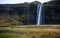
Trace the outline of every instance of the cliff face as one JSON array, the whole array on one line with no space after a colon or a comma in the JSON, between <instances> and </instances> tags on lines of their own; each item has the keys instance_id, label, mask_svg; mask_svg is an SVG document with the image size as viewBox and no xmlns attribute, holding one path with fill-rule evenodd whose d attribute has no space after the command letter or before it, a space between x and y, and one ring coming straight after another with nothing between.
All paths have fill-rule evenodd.
<instances>
[{"instance_id":1,"label":"cliff face","mask_svg":"<svg viewBox=\"0 0 60 38\"><path fill-rule=\"evenodd\" d=\"M0 20L1 18L0 22L2 22L0 24L7 24L5 23L10 24L14 24L15 22L19 25L22 24L26 25L24 24L31 24L29 25L34 24L36 24L36 20L37 12L37 6L39 2L35 1L37 2L28 3L20 4L0 4ZM3 20L2 21L2 19L3 19ZM8 19L8 20L7 21L7 19ZM4 20L6 21L3 21Z\"/></svg>"},{"instance_id":2,"label":"cliff face","mask_svg":"<svg viewBox=\"0 0 60 38\"><path fill-rule=\"evenodd\" d=\"M37 16L37 5L40 3L37 1L30 3L25 2L27 3L21 4L0 4L0 25L3 25L1 24L6 25L6 24L9 25L15 25L26 24L24 25L28 24L32 25L30 24L36 24ZM52 1L44 3L44 24L60 24L60 1Z\"/></svg>"},{"instance_id":3,"label":"cliff face","mask_svg":"<svg viewBox=\"0 0 60 38\"><path fill-rule=\"evenodd\" d=\"M44 3L45 5L45 13L44 11L45 17L45 23L48 24L60 24L60 1L56 0L57 1L52 1Z\"/></svg>"}]
</instances>

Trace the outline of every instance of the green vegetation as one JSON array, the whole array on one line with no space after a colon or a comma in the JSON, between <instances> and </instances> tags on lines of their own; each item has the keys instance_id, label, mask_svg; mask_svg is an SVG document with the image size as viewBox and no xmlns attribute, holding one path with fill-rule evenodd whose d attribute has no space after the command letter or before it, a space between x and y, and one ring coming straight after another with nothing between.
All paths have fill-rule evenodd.
<instances>
[{"instance_id":1,"label":"green vegetation","mask_svg":"<svg viewBox=\"0 0 60 38\"><path fill-rule=\"evenodd\" d=\"M0 27L0 32L3 32L1 33L0 34L0 38L60 38L60 27L59 29L60 26L12 26L10 27ZM40 27L40 28L39 29L39 27ZM49 31L49 29L50 29L50 30ZM55 30L56 30L56 31L55 32Z\"/></svg>"},{"instance_id":2,"label":"green vegetation","mask_svg":"<svg viewBox=\"0 0 60 38\"><path fill-rule=\"evenodd\" d=\"M27 38L29 37L21 34L19 34L7 33L0 33L0 38Z\"/></svg>"},{"instance_id":3,"label":"green vegetation","mask_svg":"<svg viewBox=\"0 0 60 38\"><path fill-rule=\"evenodd\" d=\"M24 34L20 34L8 33L0 33L0 38L60 38L60 34L59 33L49 32L40 32L42 33L39 32L37 33L30 33Z\"/></svg>"}]
</instances>

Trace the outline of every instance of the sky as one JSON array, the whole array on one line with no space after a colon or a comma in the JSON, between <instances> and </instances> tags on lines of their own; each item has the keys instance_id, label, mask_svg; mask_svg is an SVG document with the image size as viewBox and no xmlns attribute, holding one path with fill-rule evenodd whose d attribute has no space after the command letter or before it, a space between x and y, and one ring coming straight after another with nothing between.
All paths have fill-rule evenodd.
<instances>
[{"instance_id":1,"label":"sky","mask_svg":"<svg viewBox=\"0 0 60 38\"><path fill-rule=\"evenodd\" d=\"M40 1L42 3L50 1L51 0L0 0L0 4L14 4L19 3L30 2L28 3L35 1Z\"/></svg>"}]
</instances>

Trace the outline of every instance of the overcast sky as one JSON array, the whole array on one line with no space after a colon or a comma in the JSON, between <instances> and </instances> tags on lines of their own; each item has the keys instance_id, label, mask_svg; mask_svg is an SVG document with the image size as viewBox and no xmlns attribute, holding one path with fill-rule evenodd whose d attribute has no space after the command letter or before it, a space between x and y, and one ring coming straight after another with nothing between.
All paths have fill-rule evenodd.
<instances>
[{"instance_id":1,"label":"overcast sky","mask_svg":"<svg viewBox=\"0 0 60 38\"><path fill-rule=\"evenodd\" d=\"M30 2L37 1L35 0L0 0L0 4L14 4L19 3ZM42 2L40 3L46 2L51 0L36 0L38 1Z\"/></svg>"}]
</instances>

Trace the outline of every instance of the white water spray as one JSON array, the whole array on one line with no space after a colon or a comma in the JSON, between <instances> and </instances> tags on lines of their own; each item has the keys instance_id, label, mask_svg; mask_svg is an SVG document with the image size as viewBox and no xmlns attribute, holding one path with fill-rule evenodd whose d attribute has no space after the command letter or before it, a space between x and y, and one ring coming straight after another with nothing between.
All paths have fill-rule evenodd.
<instances>
[{"instance_id":1,"label":"white water spray","mask_svg":"<svg viewBox=\"0 0 60 38\"><path fill-rule=\"evenodd\" d=\"M44 0L46 1L42 0L37 0L41 2L41 4L38 4L37 11L37 16L38 16L37 20L37 24L38 26L43 24L44 20L43 19L44 17L43 16L44 14L42 12L43 9L42 9L44 5L42 4L45 2L52 1L50 0Z\"/></svg>"},{"instance_id":2,"label":"white water spray","mask_svg":"<svg viewBox=\"0 0 60 38\"><path fill-rule=\"evenodd\" d=\"M37 14L38 18L37 19L37 25L41 25L42 23L42 13L43 3L39 4L38 3Z\"/></svg>"}]
</instances>

